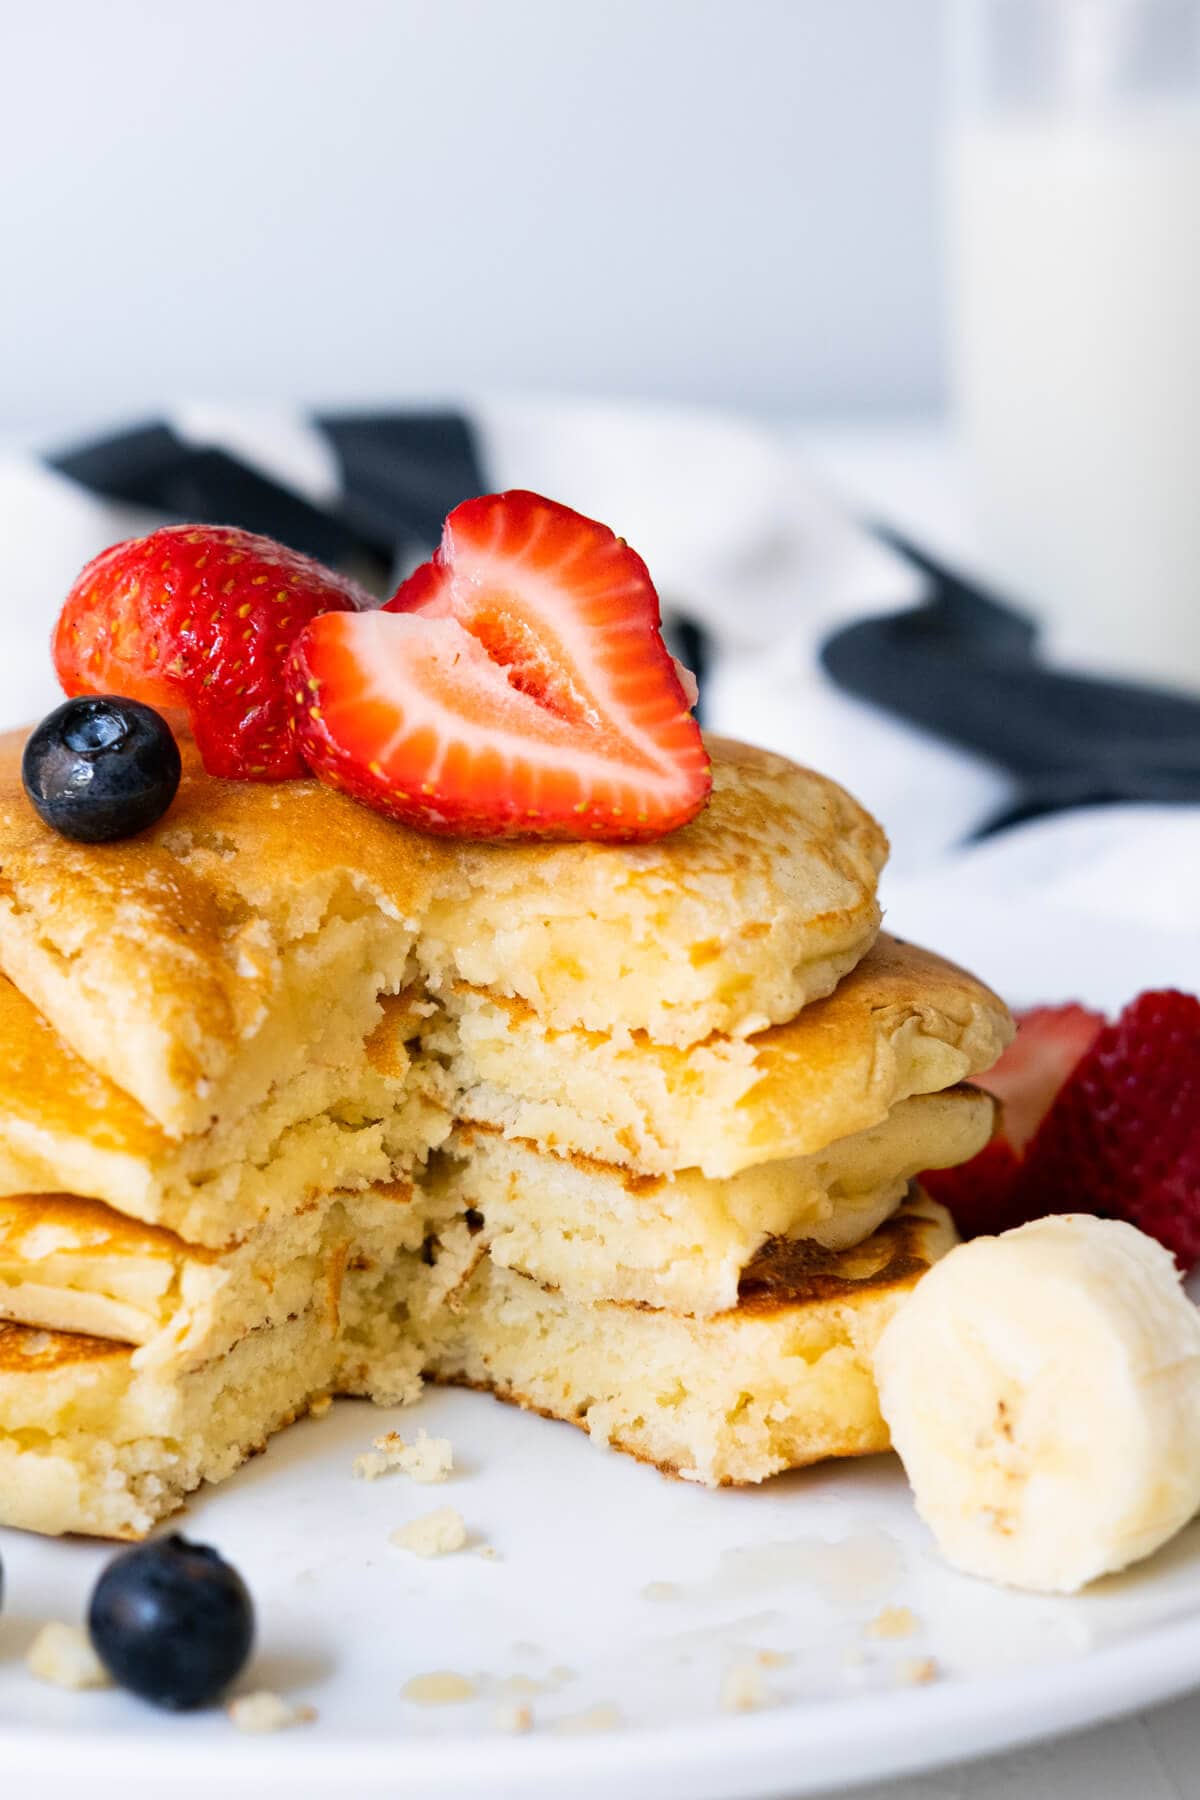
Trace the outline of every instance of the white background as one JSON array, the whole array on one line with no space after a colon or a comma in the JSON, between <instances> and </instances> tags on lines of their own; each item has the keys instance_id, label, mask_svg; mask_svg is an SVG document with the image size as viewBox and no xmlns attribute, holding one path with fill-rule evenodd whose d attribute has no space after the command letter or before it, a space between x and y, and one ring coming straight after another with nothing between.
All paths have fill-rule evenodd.
<instances>
[{"instance_id":1,"label":"white background","mask_svg":"<svg viewBox=\"0 0 1200 1800\"><path fill-rule=\"evenodd\" d=\"M176 398L365 400L505 387L708 400L779 413L926 410L941 396L936 150L941 100L941 0L36 0L0 0L0 432L101 420Z\"/></svg>"}]
</instances>

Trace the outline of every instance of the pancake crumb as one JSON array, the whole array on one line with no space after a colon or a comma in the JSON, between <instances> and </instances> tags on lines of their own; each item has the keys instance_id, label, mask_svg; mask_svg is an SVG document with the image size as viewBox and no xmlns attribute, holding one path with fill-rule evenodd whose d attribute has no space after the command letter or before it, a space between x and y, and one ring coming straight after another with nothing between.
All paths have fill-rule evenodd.
<instances>
[{"instance_id":1,"label":"pancake crumb","mask_svg":"<svg viewBox=\"0 0 1200 1800\"><path fill-rule=\"evenodd\" d=\"M463 1703L476 1695L476 1684L469 1678L456 1672L442 1670L429 1672L412 1677L401 1690L401 1697L415 1704L429 1706Z\"/></svg>"},{"instance_id":2,"label":"pancake crumb","mask_svg":"<svg viewBox=\"0 0 1200 1800\"><path fill-rule=\"evenodd\" d=\"M316 1721L317 1713L313 1706L305 1704L293 1705L279 1695L268 1690L259 1690L236 1697L226 1707L228 1718L238 1730L248 1733L269 1733Z\"/></svg>"},{"instance_id":3,"label":"pancake crumb","mask_svg":"<svg viewBox=\"0 0 1200 1800\"><path fill-rule=\"evenodd\" d=\"M770 1698L762 1673L759 1658L732 1665L723 1676L720 1692L720 1703L723 1710L731 1712L747 1712L760 1710L770 1704Z\"/></svg>"},{"instance_id":4,"label":"pancake crumb","mask_svg":"<svg viewBox=\"0 0 1200 1800\"><path fill-rule=\"evenodd\" d=\"M918 1628L918 1619L908 1606L886 1606L864 1628L864 1635L877 1639L898 1639L912 1636Z\"/></svg>"},{"instance_id":5,"label":"pancake crumb","mask_svg":"<svg viewBox=\"0 0 1200 1800\"><path fill-rule=\"evenodd\" d=\"M896 1671L897 1681L902 1685L911 1686L928 1684L938 1679L940 1672L939 1665L933 1657L907 1659L901 1662Z\"/></svg>"},{"instance_id":6,"label":"pancake crumb","mask_svg":"<svg viewBox=\"0 0 1200 1800\"><path fill-rule=\"evenodd\" d=\"M495 1687L497 1698L510 1700L534 1697L547 1691L547 1684L536 1680L524 1674L520 1673L497 1680Z\"/></svg>"},{"instance_id":7,"label":"pancake crumb","mask_svg":"<svg viewBox=\"0 0 1200 1800\"><path fill-rule=\"evenodd\" d=\"M467 1542L467 1529L463 1516L451 1507L442 1507L414 1519L390 1534L390 1542L423 1558L431 1558L454 1553L463 1549Z\"/></svg>"},{"instance_id":8,"label":"pancake crumb","mask_svg":"<svg viewBox=\"0 0 1200 1800\"><path fill-rule=\"evenodd\" d=\"M356 1478L371 1481L397 1470L420 1484L433 1484L445 1481L453 1470L453 1450L449 1439L429 1437L424 1429L420 1429L415 1440L409 1443L394 1431L375 1438L371 1450L355 1458L352 1471Z\"/></svg>"},{"instance_id":9,"label":"pancake crumb","mask_svg":"<svg viewBox=\"0 0 1200 1800\"><path fill-rule=\"evenodd\" d=\"M677 1584L667 1581L652 1581L644 1586L641 1592L644 1599L652 1602L661 1603L672 1601L679 1597L679 1588Z\"/></svg>"},{"instance_id":10,"label":"pancake crumb","mask_svg":"<svg viewBox=\"0 0 1200 1800\"><path fill-rule=\"evenodd\" d=\"M500 1705L493 1711L492 1718L493 1725L500 1731L513 1734L525 1733L532 1729L533 1715L529 1706L521 1704Z\"/></svg>"},{"instance_id":11,"label":"pancake crumb","mask_svg":"<svg viewBox=\"0 0 1200 1800\"><path fill-rule=\"evenodd\" d=\"M328 1394L321 1394L314 1397L309 1404L309 1413L311 1417L319 1419L327 1415L333 1404L332 1396Z\"/></svg>"},{"instance_id":12,"label":"pancake crumb","mask_svg":"<svg viewBox=\"0 0 1200 1800\"><path fill-rule=\"evenodd\" d=\"M474 1554L487 1561L502 1561L503 1558L499 1550L489 1543L482 1543L475 1547Z\"/></svg>"},{"instance_id":13,"label":"pancake crumb","mask_svg":"<svg viewBox=\"0 0 1200 1800\"><path fill-rule=\"evenodd\" d=\"M374 1449L387 1457L389 1465L420 1484L434 1484L446 1481L454 1467L452 1444L448 1439L430 1437L422 1427L413 1442L407 1443L394 1431L373 1440Z\"/></svg>"},{"instance_id":14,"label":"pancake crumb","mask_svg":"<svg viewBox=\"0 0 1200 1800\"><path fill-rule=\"evenodd\" d=\"M358 1455L353 1461L352 1472L354 1478L369 1481L376 1480L389 1472L391 1465L386 1455L379 1451L374 1450Z\"/></svg>"},{"instance_id":15,"label":"pancake crumb","mask_svg":"<svg viewBox=\"0 0 1200 1800\"><path fill-rule=\"evenodd\" d=\"M34 1639L26 1655L26 1665L30 1672L41 1681L73 1692L112 1686L111 1678L96 1654L85 1631L80 1627L60 1622L50 1622L43 1626Z\"/></svg>"},{"instance_id":16,"label":"pancake crumb","mask_svg":"<svg viewBox=\"0 0 1200 1800\"><path fill-rule=\"evenodd\" d=\"M552 1728L557 1734L572 1735L613 1730L621 1725L623 1719L618 1709L610 1703L602 1703L575 1714L566 1716L556 1721Z\"/></svg>"}]
</instances>

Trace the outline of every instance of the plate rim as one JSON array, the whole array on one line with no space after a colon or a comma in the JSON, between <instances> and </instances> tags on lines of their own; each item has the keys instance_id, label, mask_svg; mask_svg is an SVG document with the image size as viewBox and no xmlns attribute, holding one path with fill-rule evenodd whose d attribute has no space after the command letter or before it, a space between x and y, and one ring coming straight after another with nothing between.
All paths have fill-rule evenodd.
<instances>
[{"instance_id":1,"label":"plate rim","mask_svg":"<svg viewBox=\"0 0 1200 1800\"><path fill-rule=\"evenodd\" d=\"M80 1764L102 1754L126 1795L135 1783L171 1781L172 1792L186 1794L253 1775L256 1791L344 1794L349 1783L386 1783L386 1789L431 1795L478 1794L560 1795L566 1780L573 1796L611 1794L617 1777L623 1796L661 1794L664 1777L686 1782L690 1798L812 1794L929 1771L1104 1724L1200 1688L1200 1615L1199 1611L1056 1662L867 1695L860 1693L668 1726L630 1726L583 1736L538 1732L516 1737L480 1730L462 1738L345 1732L311 1735L302 1729L257 1739L237 1735L186 1745L186 1770L170 1731L149 1738L136 1730L78 1731L0 1725L0 1747L8 1774L46 1782L78 1775ZM92 1763L88 1782L94 1792L108 1785Z\"/></svg>"}]
</instances>

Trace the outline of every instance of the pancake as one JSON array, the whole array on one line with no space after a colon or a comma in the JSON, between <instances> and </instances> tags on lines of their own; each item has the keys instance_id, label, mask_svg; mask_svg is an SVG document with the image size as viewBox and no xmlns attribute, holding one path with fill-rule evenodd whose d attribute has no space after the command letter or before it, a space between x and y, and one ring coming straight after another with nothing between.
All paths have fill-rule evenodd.
<instances>
[{"instance_id":1,"label":"pancake","mask_svg":"<svg viewBox=\"0 0 1200 1800\"><path fill-rule=\"evenodd\" d=\"M224 1354L249 1334L277 1325L315 1305L323 1307L335 1331L346 1270L384 1269L405 1252L419 1252L431 1228L424 1196L410 1183L397 1182L307 1205L222 1251L190 1245L169 1231L132 1222L98 1202L60 1194L0 1199L0 1318L58 1331L112 1339L137 1347L133 1367L191 1369Z\"/></svg>"},{"instance_id":2,"label":"pancake","mask_svg":"<svg viewBox=\"0 0 1200 1800\"><path fill-rule=\"evenodd\" d=\"M190 742L182 744L185 772L175 804L158 824L136 837L103 846L75 844L43 826L20 788L20 734L0 739L0 966L84 1061L135 1098L171 1136L207 1130L215 1119L247 1112L274 1086L305 1067L314 1041L351 1056L378 1020L377 993L404 985L419 918L447 858L437 842L403 831L315 783L253 784L205 777Z\"/></svg>"},{"instance_id":3,"label":"pancake","mask_svg":"<svg viewBox=\"0 0 1200 1800\"><path fill-rule=\"evenodd\" d=\"M887 845L879 828L838 786L781 758L715 740L715 798L694 823L652 845L486 845L435 839L408 831L315 782L237 783L205 777L188 742L178 798L163 819L140 836L105 846L73 844L41 824L20 787L21 734L0 739L0 967L88 1065L136 1099L169 1135L182 1137L242 1115L307 1065L319 1040L332 1058L352 1057L379 1019L378 994L400 991L418 967L433 986L460 979L533 1002L551 1025L651 1030L661 1042L686 1045L715 1030L744 1035L828 992L871 944L880 918L874 888Z\"/></svg>"},{"instance_id":4,"label":"pancake","mask_svg":"<svg viewBox=\"0 0 1200 1800\"><path fill-rule=\"evenodd\" d=\"M956 1165L977 1153L990 1137L994 1103L978 1090L961 1088L900 1101L882 1122L809 1157L758 1164L728 1179L710 1179L694 1169L667 1176L646 1175L578 1156L564 1159L485 1127L462 1127L451 1136L435 1179L482 1219L481 1233L493 1261L559 1290L571 1301L618 1300L705 1317L735 1306L742 1273L768 1238L796 1237L833 1251L857 1244L877 1229L900 1205L911 1179L923 1170Z\"/></svg>"},{"instance_id":5,"label":"pancake","mask_svg":"<svg viewBox=\"0 0 1200 1800\"><path fill-rule=\"evenodd\" d=\"M955 1239L945 1212L917 1196L856 1250L836 1252L776 1239L762 1249L744 1274L737 1308L703 1321L616 1303L574 1304L523 1276L492 1264L459 1224L419 1254L405 1253L369 1270L347 1267L338 1308L330 1309L323 1294L301 1312L244 1335L226 1353L198 1364L141 1362L133 1348L93 1336L0 1323L0 1522L52 1535L69 1531L116 1538L141 1538L203 1481L224 1480L274 1432L332 1393L363 1394L387 1404L414 1398L422 1377L492 1389L503 1398L582 1426L594 1437L684 1478L712 1485L761 1481L774 1472L831 1456L860 1455L888 1447L871 1371L873 1344L908 1290Z\"/></svg>"},{"instance_id":6,"label":"pancake","mask_svg":"<svg viewBox=\"0 0 1200 1800\"><path fill-rule=\"evenodd\" d=\"M290 1215L307 1199L407 1176L450 1129L452 1096L445 1076L434 1065L413 1069L406 1043L419 1020L405 1003L390 1000L386 1038L371 1036L351 1053L316 1043L309 1066L272 1090L253 1111L181 1140L173 1138L128 1094L86 1066L7 979L0 981L0 1194L67 1192L104 1201L132 1218L165 1227L194 1243L220 1249L266 1220Z\"/></svg>"},{"instance_id":7,"label":"pancake","mask_svg":"<svg viewBox=\"0 0 1200 1800\"><path fill-rule=\"evenodd\" d=\"M1012 1037L1012 1023L1004 1004L979 981L939 956L883 934L830 997L804 1008L792 1021L745 1039L713 1036L686 1052L635 1034L551 1030L526 1007L460 985L442 996L446 1016L429 1020L425 1041L448 1062L460 1117L567 1154L576 1153L654 1174L692 1167L717 1180L762 1162L813 1154L883 1121L898 1101L948 1088L991 1066Z\"/></svg>"},{"instance_id":8,"label":"pancake","mask_svg":"<svg viewBox=\"0 0 1200 1800\"><path fill-rule=\"evenodd\" d=\"M413 1398L420 1387L420 1351L393 1331L369 1362L334 1327L321 1297L301 1313L241 1338L226 1354L189 1369L140 1367L130 1347L92 1336L41 1330L17 1324L0 1324L0 1522L50 1535L70 1532L135 1540L172 1513L202 1481L222 1481L281 1428L333 1392L363 1393L386 1404ZM429 1278L430 1270L418 1255L393 1260L388 1275L387 1306L403 1306ZM374 1319L388 1315L374 1291L379 1272L363 1275L351 1271L342 1303Z\"/></svg>"},{"instance_id":9,"label":"pancake","mask_svg":"<svg viewBox=\"0 0 1200 1800\"><path fill-rule=\"evenodd\" d=\"M792 1242L771 1242L744 1274L738 1307L704 1321L610 1302L578 1304L486 1259L430 1325L425 1367L436 1380L488 1389L503 1399L579 1426L596 1439L675 1475L710 1486L756 1483L779 1471L828 1458L867 1454L888 1449L889 1437L879 1410L872 1365L874 1348L887 1321L928 1267L957 1241L947 1213L919 1194L858 1248L835 1253Z\"/></svg>"},{"instance_id":10,"label":"pancake","mask_svg":"<svg viewBox=\"0 0 1200 1800\"><path fill-rule=\"evenodd\" d=\"M874 890L888 847L877 822L833 781L775 755L719 738L707 738L715 779L710 803L694 822L658 841L633 847L595 844L459 844L454 882L437 896L424 921L417 960L434 983L455 979L527 1002L550 1027L645 1031L661 1043L686 1047L717 1031L740 1037L792 1016L810 1000L828 994L873 942L880 916Z\"/></svg>"},{"instance_id":11,"label":"pancake","mask_svg":"<svg viewBox=\"0 0 1200 1800\"><path fill-rule=\"evenodd\" d=\"M121 1539L141 1538L203 1480L222 1480L326 1389L333 1364L327 1337L313 1315L307 1314L244 1340L230 1355L170 1384L133 1371L130 1349L100 1338L42 1331L19 1325L0 1325L0 1522L54 1536L68 1531Z\"/></svg>"}]
</instances>

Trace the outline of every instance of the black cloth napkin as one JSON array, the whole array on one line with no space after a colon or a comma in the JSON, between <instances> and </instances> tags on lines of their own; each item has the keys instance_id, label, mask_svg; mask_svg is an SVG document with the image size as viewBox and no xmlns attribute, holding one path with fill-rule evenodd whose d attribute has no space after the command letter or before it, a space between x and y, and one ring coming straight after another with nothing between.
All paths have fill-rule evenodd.
<instances>
[{"instance_id":1,"label":"black cloth napkin","mask_svg":"<svg viewBox=\"0 0 1200 1800\"><path fill-rule=\"evenodd\" d=\"M399 414L330 414L311 421L333 450L343 488L336 505L319 506L219 447L191 444L160 420L47 456L50 467L110 500L152 509L177 519L234 525L267 535L336 568L363 562L377 566L381 580L388 580L399 562L426 557L439 542L443 517L462 500L488 490L473 431L465 416L447 412L415 412Z\"/></svg>"},{"instance_id":2,"label":"black cloth napkin","mask_svg":"<svg viewBox=\"0 0 1200 1800\"><path fill-rule=\"evenodd\" d=\"M1036 816L1072 807L1125 801L1200 802L1200 701L1179 693L1055 670L1039 662L1037 629L1030 618L944 566L896 533L883 528L881 535L928 577L932 590L925 604L844 627L827 640L820 655L827 673L845 690L1004 769L1015 783L1011 801L982 825L979 836Z\"/></svg>"},{"instance_id":3,"label":"black cloth napkin","mask_svg":"<svg viewBox=\"0 0 1200 1800\"><path fill-rule=\"evenodd\" d=\"M820 658L830 678L844 690L1005 769L1014 782L1012 801L983 825L982 833L1068 807L1132 800L1167 802L1200 801L1200 702L1180 694L1057 671L1040 662L1036 627L1025 614L965 580L896 533L881 527L878 534L921 570L931 586L925 603L840 629L824 644ZM330 446L341 477L337 501L320 506L219 447L192 445L159 420L47 457L53 469L109 499L161 511L167 517L237 525L265 533L336 567L372 568L381 591L434 549L445 514L463 499L494 487L469 417L452 410L321 414L310 421ZM700 626L678 616L668 623L672 647L701 678L713 648Z\"/></svg>"},{"instance_id":4,"label":"black cloth napkin","mask_svg":"<svg viewBox=\"0 0 1200 1800\"><path fill-rule=\"evenodd\" d=\"M220 447L188 443L164 420L153 421L44 457L50 467L112 501L154 510L176 519L237 526L269 536L336 568L364 574L380 592L387 591L438 545L445 516L463 500L493 490L498 483L485 467L476 431L465 414L444 410L321 414L308 421L333 452L342 489L335 503L321 507ZM689 620L672 615L663 627L670 647L702 681L710 650L704 632Z\"/></svg>"}]
</instances>

